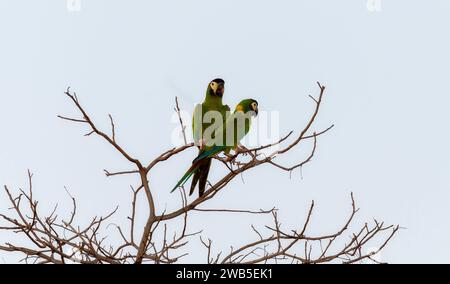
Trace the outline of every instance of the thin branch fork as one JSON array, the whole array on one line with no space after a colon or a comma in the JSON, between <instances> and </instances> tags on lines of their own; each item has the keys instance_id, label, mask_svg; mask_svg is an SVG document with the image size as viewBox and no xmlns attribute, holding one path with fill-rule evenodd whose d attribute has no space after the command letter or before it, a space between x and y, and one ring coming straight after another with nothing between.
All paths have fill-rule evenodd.
<instances>
[{"instance_id":1,"label":"thin branch fork","mask_svg":"<svg viewBox=\"0 0 450 284\"><path fill-rule=\"evenodd\" d=\"M140 165L140 162L136 159L132 157L120 146L115 142L115 128L114 123L111 116L109 115L112 127L113 136L112 138L97 128L91 119L81 105L78 100L75 94L70 94L70 88L64 93L70 98L77 108L81 113L84 119L75 119L66 117L59 115L58 117L62 119L77 122L83 122L88 124L92 128L92 132L100 136L106 140L110 144L129 161L137 165Z\"/></svg>"}]
</instances>

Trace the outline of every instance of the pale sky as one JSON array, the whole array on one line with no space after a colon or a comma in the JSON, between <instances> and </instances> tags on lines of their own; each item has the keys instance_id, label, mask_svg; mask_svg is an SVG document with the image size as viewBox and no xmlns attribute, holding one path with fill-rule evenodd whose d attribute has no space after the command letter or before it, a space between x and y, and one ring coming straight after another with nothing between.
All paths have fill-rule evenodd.
<instances>
[{"instance_id":1,"label":"pale sky","mask_svg":"<svg viewBox=\"0 0 450 284\"><path fill-rule=\"evenodd\" d=\"M311 163L303 168L303 180L298 170L290 175L267 166L245 173L243 182L238 177L205 208L269 209L275 206L286 229L301 227L312 198L317 202L311 228L311 234L333 232L341 226L350 212L350 192L354 192L360 211L355 224L377 219L404 227L381 254L382 260L394 263L450 263L449 183L450 157L450 134L448 129L450 97L447 89L450 61L450 41L448 36L450 1L381 0L381 9L368 9L366 0L333 1L193 0L146 1L104 0L81 0L81 11L68 11L65 0L0 0L0 183L14 189L26 186L26 170L34 172L35 194L43 211L51 211L57 202L61 215L70 213L70 202L64 190L65 185L77 199L80 214L76 220L82 224L119 206L115 222L126 223L130 200L129 184L137 185L137 176L105 178L102 169L127 170L130 166L108 145L98 138L82 136L88 131L82 126L59 120L56 115L76 115L75 110L62 93L70 85L99 126L109 131L108 113L115 117L119 144L146 163L171 147L171 134L176 124L172 121L174 97L179 96L181 106L188 111L202 101L207 84L212 78L221 77L226 81L225 102L233 106L241 99L251 97L258 100L260 109L280 112L280 134L301 130L314 107L307 95L318 95L316 80L327 86L323 108L312 130L320 130L334 123L336 128L319 139L316 155ZM266 216L194 213L190 221L190 230L204 229L203 235L225 249L257 238L250 228L250 224L262 225L271 221ZM177 206L178 196L168 193L196 154L193 148L159 167L149 176L159 211ZM184 262L204 261L206 253L194 238L190 254ZM283 161L292 163L305 156L309 147L291 152ZM211 171L211 179L215 180L226 171L216 164ZM0 253L0 262L16 262L17 256ZM9 205L3 192L0 196L0 209L4 212ZM0 243L11 240L11 236L0 232ZM146 215L143 202L139 208L143 221ZM117 238L117 234L111 230L111 239Z\"/></svg>"}]
</instances>

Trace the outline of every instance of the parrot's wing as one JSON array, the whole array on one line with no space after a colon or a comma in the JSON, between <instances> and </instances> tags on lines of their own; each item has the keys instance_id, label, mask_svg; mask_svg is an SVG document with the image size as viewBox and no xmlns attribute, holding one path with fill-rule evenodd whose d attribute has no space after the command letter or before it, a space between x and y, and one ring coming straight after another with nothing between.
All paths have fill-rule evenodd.
<instances>
[{"instance_id":1,"label":"parrot's wing","mask_svg":"<svg viewBox=\"0 0 450 284\"><path fill-rule=\"evenodd\" d=\"M245 114L242 112L237 112L233 114L234 124L234 131L233 144L234 148L238 146L239 142L249 133L251 124L251 115L247 114Z\"/></svg>"},{"instance_id":2,"label":"parrot's wing","mask_svg":"<svg viewBox=\"0 0 450 284\"><path fill-rule=\"evenodd\" d=\"M229 106L228 105L224 105L224 112L225 116L224 123L226 123L231 114L231 112L230 114L231 110Z\"/></svg>"},{"instance_id":3,"label":"parrot's wing","mask_svg":"<svg viewBox=\"0 0 450 284\"><path fill-rule=\"evenodd\" d=\"M203 108L202 104L197 104L194 110L192 122L192 126L194 143L197 145L199 142L203 134L202 133L202 108Z\"/></svg>"}]
</instances>

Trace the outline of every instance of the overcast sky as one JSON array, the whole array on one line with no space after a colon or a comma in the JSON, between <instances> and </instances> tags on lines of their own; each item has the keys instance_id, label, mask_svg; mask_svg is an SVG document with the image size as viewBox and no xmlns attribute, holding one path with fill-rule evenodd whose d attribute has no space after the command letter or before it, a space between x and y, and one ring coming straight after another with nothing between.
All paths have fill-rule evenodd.
<instances>
[{"instance_id":1,"label":"overcast sky","mask_svg":"<svg viewBox=\"0 0 450 284\"><path fill-rule=\"evenodd\" d=\"M450 1L381 0L381 5L368 6L365 0L339 1L274 1L252 0L205 1L81 0L81 10L74 6L68 9L64 0L0 0L0 184L8 184L13 189L26 185L26 172L28 168L35 173L35 193L44 212L58 203L62 215L69 213L70 203L64 190L65 185L79 202L78 223L87 223L90 217L106 213L119 204L117 223L126 223L130 199L129 184L137 185L136 176L105 178L102 169L127 170L130 165L99 138L84 137L87 128L56 119L58 114L76 115L75 110L62 93L70 85L101 128L109 129L108 113L112 113L116 122L118 141L131 153L146 162L171 147L171 136L176 123L172 121L174 97L178 96L183 109L191 111L196 103L202 101L207 83L216 76L226 79L225 102L233 106L241 99L251 97L257 99L261 110L278 111L280 118L280 134L301 130L314 107L308 95L318 95L316 80L327 86L323 108L313 129L320 130L334 123L336 128L319 139L316 155L311 163L303 168L303 180L298 170L290 175L267 166L251 171L234 181L206 208L256 209L277 207L284 226L289 230L302 225L310 200L315 199L316 208L310 233L317 234L337 230L350 212L350 192L354 192L360 210L356 225L375 218L405 227L381 254L382 260L393 263L428 262L450 262L449 183L450 157L449 113L450 97L446 86L449 80L450 44L448 36ZM204 229L203 236L212 238L225 249L256 237L248 225L269 223L266 216L195 213L191 218L190 230ZM156 196L159 211L176 206L178 196L167 194L196 154L193 148L161 166L149 176ZM285 163L293 163L306 155L308 149L306 145L283 158ZM203 261L205 257L200 245L194 244L187 262ZM212 170L211 179L215 180L226 171L216 164ZM0 262L14 262L18 257L0 253ZM0 197L0 209L4 212L9 205L3 193ZM0 242L11 241L11 236L0 233ZM143 202L139 208L143 220L146 213Z\"/></svg>"}]
</instances>

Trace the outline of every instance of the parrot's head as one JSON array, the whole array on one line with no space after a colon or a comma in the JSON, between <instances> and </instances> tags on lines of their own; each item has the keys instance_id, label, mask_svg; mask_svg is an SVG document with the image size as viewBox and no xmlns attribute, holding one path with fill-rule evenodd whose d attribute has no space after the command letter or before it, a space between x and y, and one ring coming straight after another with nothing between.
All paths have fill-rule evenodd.
<instances>
[{"instance_id":1,"label":"parrot's head","mask_svg":"<svg viewBox=\"0 0 450 284\"><path fill-rule=\"evenodd\" d=\"M246 100L242 100L236 107L236 111L241 111L245 113L246 114L251 112L252 116L257 116L258 114L258 103L256 100L252 99L244 99Z\"/></svg>"},{"instance_id":2,"label":"parrot's head","mask_svg":"<svg viewBox=\"0 0 450 284\"><path fill-rule=\"evenodd\" d=\"M209 83L207 93L210 95L214 96L223 97L223 96L225 89L224 87L225 83L223 79L218 78L213 80Z\"/></svg>"}]
</instances>

